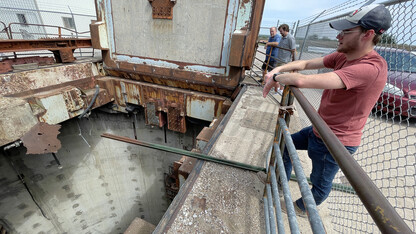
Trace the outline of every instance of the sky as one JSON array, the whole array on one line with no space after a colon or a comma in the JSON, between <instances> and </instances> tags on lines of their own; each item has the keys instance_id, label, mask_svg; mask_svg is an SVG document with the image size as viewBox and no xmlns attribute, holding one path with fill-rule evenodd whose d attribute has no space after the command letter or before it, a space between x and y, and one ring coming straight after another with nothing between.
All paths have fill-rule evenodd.
<instances>
[{"instance_id":1,"label":"sky","mask_svg":"<svg viewBox=\"0 0 416 234\"><path fill-rule=\"evenodd\" d=\"M343 13L349 13L363 5L367 0L295 0L291 1L285 0L266 0L262 18L260 34L268 35L269 33L267 28L273 26L284 23L289 24L289 28L300 19L300 25L308 22L324 10L334 9L324 17L319 18L317 21L339 15ZM416 29L415 25L416 19L416 15L414 11L416 5L416 1L412 0L395 5L389 7L393 17L392 22L392 27L387 32L387 33L394 35L398 44L407 44L416 45ZM385 0L375 0L372 4L377 4L385 2Z\"/></svg>"},{"instance_id":2,"label":"sky","mask_svg":"<svg viewBox=\"0 0 416 234\"><path fill-rule=\"evenodd\" d=\"M263 18L262 25L267 25L272 22L276 21L276 19L280 20L284 20L286 22L295 22L317 14L325 10L341 4L348 0L296 0L292 1L272 0L266 0L265 7L263 13Z\"/></svg>"}]
</instances>

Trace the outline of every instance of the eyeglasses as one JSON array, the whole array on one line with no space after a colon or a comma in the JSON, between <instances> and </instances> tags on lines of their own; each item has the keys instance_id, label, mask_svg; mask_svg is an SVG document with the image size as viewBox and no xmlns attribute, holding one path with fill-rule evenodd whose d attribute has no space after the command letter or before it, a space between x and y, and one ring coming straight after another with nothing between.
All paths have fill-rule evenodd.
<instances>
[{"instance_id":1,"label":"eyeglasses","mask_svg":"<svg viewBox=\"0 0 416 234\"><path fill-rule=\"evenodd\" d=\"M355 32L361 32L361 30L353 30L349 31L338 31L338 36L340 37L344 37L345 34L349 34Z\"/></svg>"}]
</instances>

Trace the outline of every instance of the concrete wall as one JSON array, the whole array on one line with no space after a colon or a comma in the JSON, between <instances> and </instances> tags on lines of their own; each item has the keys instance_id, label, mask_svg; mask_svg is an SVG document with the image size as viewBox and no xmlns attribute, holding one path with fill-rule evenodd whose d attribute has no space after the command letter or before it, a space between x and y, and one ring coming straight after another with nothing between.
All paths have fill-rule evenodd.
<instances>
[{"instance_id":1,"label":"concrete wall","mask_svg":"<svg viewBox=\"0 0 416 234\"><path fill-rule=\"evenodd\" d=\"M10 232L23 233L122 233L134 218L138 217L156 225L170 204L165 197L164 174L173 161L179 159L178 155L169 158L166 153L99 137L104 132L134 138L133 125L133 118L123 114L109 114L98 111L92 114L88 119L73 119L63 123L59 137L63 146L56 154L64 168L59 169L56 162L51 154L39 155L25 155L25 148L12 149L9 156L0 153L0 224L4 225ZM168 130L166 145L163 129L149 127L144 125L144 115L138 114L136 127L138 139L179 148L185 148L191 151L193 140L203 126L191 127L186 136ZM18 178L17 173L22 175L30 193Z\"/></svg>"},{"instance_id":2,"label":"concrete wall","mask_svg":"<svg viewBox=\"0 0 416 234\"><path fill-rule=\"evenodd\" d=\"M220 66L220 62L223 42L225 21L227 6L228 2L223 0L213 0L209 1L203 0L182 1L178 0L173 8L173 20L152 19L152 7L148 0L127 0L120 4L116 1L112 1L112 12L114 28L115 48L115 53L120 54L133 55L157 59L170 60L191 63L215 66Z\"/></svg>"}]
</instances>

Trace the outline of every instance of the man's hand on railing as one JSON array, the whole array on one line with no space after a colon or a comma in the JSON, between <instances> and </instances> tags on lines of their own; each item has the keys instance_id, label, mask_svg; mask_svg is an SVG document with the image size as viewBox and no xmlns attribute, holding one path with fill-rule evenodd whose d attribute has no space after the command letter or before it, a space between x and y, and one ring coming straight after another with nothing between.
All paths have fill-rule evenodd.
<instances>
[{"instance_id":1,"label":"man's hand on railing","mask_svg":"<svg viewBox=\"0 0 416 234\"><path fill-rule=\"evenodd\" d=\"M276 93L280 86L279 82L277 82L278 78L277 78L280 73L278 72L276 73L270 72L265 75L265 84L263 90L263 97L265 98L273 87L275 88L275 91Z\"/></svg>"}]
</instances>

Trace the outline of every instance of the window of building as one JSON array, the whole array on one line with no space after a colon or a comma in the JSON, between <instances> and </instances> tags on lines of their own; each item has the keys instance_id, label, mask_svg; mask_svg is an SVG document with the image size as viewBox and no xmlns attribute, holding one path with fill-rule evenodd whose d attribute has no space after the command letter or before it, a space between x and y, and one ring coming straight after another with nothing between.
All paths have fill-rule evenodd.
<instances>
[{"instance_id":1,"label":"window of building","mask_svg":"<svg viewBox=\"0 0 416 234\"><path fill-rule=\"evenodd\" d=\"M27 26L26 24L28 23L26 19L25 14L17 14L17 15L19 22L19 23L23 24Z\"/></svg>"},{"instance_id":2,"label":"window of building","mask_svg":"<svg viewBox=\"0 0 416 234\"><path fill-rule=\"evenodd\" d=\"M75 29L75 23L73 19L74 18L66 17L62 17L63 21L64 27L69 28Z\"/></svg>"}]
</instances>

